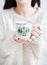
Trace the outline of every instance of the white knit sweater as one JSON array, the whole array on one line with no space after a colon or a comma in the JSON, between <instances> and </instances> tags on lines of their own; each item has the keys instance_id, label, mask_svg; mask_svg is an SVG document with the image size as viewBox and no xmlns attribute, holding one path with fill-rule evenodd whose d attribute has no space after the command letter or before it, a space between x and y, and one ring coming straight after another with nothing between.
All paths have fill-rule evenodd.
<instances>
[{"instance_id":1,"label":"white knit sweater","mask_svg":"<svg viewBox=\"0 0 47 65\"><path fill-rule=\"evenodd\" d=\"M42 61L43 61L44 56L47 57L45 52L47 51L46 49L47 45L47 14L42 11L41 8L38 8L38 11L31 17L23 17L14 12L13 8L9 9L3 10L0 12L0 65L43 65ZM22 43L20 44L13 40L13 38L12 38L15 33L16 28L15 30L15 28L16 22L20 22L18 21L32 22L32 24L37 24L41 26L42 30L42 35L38 38L35 39L35 40L28 44L29 43ZM46 65L47 65L47 64L43 64Z\"/></svg>"}]
</instances>

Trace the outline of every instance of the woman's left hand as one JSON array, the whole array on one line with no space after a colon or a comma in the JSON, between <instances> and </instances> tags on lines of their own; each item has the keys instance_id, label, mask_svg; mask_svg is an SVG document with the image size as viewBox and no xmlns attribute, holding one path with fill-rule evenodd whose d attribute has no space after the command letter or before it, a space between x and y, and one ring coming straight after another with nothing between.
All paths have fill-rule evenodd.
<instances>
[{"instance_id":1,"label":"woman's left hand","mask_svg":"<svg viewBox=\"0 0 47 65\"><path fill-rule=\"evenodd\" d=\"M32 33L31 32L31 37L29 37L33 40L37 38L41 35L42 31L41 33L41 27L38 25L34 25Z\"/></svg>"}]
</instances>

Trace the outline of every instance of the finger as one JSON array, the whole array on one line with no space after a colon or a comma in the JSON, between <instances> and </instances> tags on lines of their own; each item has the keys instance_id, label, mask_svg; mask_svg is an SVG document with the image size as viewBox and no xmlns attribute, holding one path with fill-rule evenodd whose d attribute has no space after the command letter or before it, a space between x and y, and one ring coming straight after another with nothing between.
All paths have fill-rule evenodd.
<instances>
[{"instance_id":1,"label":"finger","mask_svg":"<svg viewBox=\"0 0 47 65\"><path fill-rule=\"evenodd\" d=\"M28 43L32 41L31 39L21 39L19 40L16 41L20 43L24 42Z\"/></svg>"},{"instance_id":2,"label":"finger","mask_svg":"<svg viewBox=\"0 0 47 65\"><path fill-rule=\"evenodd\" d=\"M30 38L25 41L28 43L32 42L32 39Z\"/></svg>"},{"instance_id":3,"label":"finger","mask_svg":"<svg viewBox=\"0 0 47 65\"><path fill-rule=\"evenodd\" d=\"M41 27L39 26L41 25L37 24L32 25L35 27Z\"/></svg>"},{"instance_id":4,"label":"finger","mask_svg":"<svg viewBox=\"0 0 47 65\"><path fill-rule=\"evenodd\" d=\"M32 33L32 36L39 37L39 36L34 30Z\"/></svg>"},{"instance_id":5,"label":"finger","mask_svg":"<svg viewBox=\"0 0 47 65\"><path fill-rule=\"evenodd\" d=\"M20 38L16 41L19 43L26 42L26 39L20 39Z\"/></svg>"},{"instance_id":6,"label":"finger","mask_svg":"<svg viewBox=\"0 0 47 65\"><path fill-rule=\"evenodd\" d=\"M16 42L18 39L16 36L17 35L14 35L13 38Z\"/></svg>"},{"instance_id":7,"label":"finger","mask_svg":"<svg viewBox=\"0 0 47 65\"><path fill-rule=\"evenodd\" d=\"M40 30L37 28L34 29L34 30L37 34L41 35L41 30Z\"/></svg>"},{"instance_id":8,"label":"finger","mask_svg":"<svg viewBox=\"0 0 47 65\"><path fill-rule=\"evenodd\" d=\"M27 43L32 42L32 39L28 38L30 39L21 39L22 41Z\"/></svg>"},{"instance_id":9,"label":"finger","mask_svg":"<svg viewBox=\"0 0 47 65\"><path fill-rule=\"evenodd\" d=\"M18 41L25 42L26 42L26 39L21 39Z\"/></svg>"},{"instance_id":10,"label":"finger","mask_svg":"<svg viewBox=\"0 0 47 65\"><path fill-rule=\"evenodd\" d=\"M37 27L40 31L42 28L40 25L37 24L33 26L35 27L33 28Z\"/></svg>"},{"instance_id":11,"label":"finger","mask_svg":"<svg viewBox=\"0 0 47 65\"><path fill-rule=\"evenodd\" d=\"M21 43L21 42L20 38L16 37L16 35L14 35L13 38L16 42Z\"/></svg>"},{"instance_id":12,"label":"finger","mask_svg":"<svg viewBox=\"0 0 47 65\"><path fill-rule=\"evenodd\" d=\"M20 39L16 41L19 43L22 43L24 41Z\"/></svg>"},{"instance_id":13,"label":"finger","mask_svg":"<svg viewBox=\"0 0 47 65\"><path fill-rule=\"evenodd\" d=\"M34 40L37 38L34 36L32 36L31 39Z\"/></svg>"}]
</instances>

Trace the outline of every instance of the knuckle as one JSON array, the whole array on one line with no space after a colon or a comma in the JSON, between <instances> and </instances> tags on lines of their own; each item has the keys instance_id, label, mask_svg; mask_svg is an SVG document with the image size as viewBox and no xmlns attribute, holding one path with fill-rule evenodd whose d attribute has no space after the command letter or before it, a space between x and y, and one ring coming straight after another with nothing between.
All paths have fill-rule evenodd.
<instances>
[{"instance_id":1,"label":"knuckle","mask_svg":"<svg viewBox=\"0 0 47 65\"><path fill-rule=\"evenodd\" d=\"M32 40L36 39L36 37L34 36L32 36Z\"/></svg>"},{"instance_id":2,"label":"knuckle","mask_svg":"<svg viewBox=\"0 0 47 65\"><path fill-rule=\"evenodd\" d=\"M35 31L34 32L33 30L32 35L34 35Z\"/></svg>"}]
</instances>

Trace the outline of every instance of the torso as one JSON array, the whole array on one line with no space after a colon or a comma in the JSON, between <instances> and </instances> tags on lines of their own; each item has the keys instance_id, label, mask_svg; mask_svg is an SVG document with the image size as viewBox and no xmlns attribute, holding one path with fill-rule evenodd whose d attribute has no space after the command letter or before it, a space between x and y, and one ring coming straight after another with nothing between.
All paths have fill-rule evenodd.
<instances>
[{"instance_id":1,"label":"torso","mask_svg":"<svg viewBox=\"0 0 47 65\"><path fill-rule=\"evenodd\" d=\"M5 53L7 53L8 54L9 53L9 57L8 60L7 60L8 62L6 63L6 65L7 65L7 63L9 63L9 65L16 65L17 64L17 65L39 65L37 63L38 62L39 52L42 51L41 46L40 46L41 44L40 43L43 43L43 41L42 38L38 38L38 39L36 39L36 40L28 44L27 43L22 43L20 44L14 41L12 38L13 34L14 34L16 29L15 29L15 24L16 24L16 22L19 22L19 21L32 22L32 24L38 24L41 25L41 19L42 19L42 15L44 14L40 10L36 14L28 18L28 17L22 17L13 11L13 9L10 9L9 12L7 11L4 16L5 21L7 24L6 26L7 26L7 36L6 36L6 39L2 45L4 51L5 50ZM33 64L33 63L36 63L36 64ZM7 51L9 52L7 53ZM6 13L8 13L6 14ZM10 17L8 18L8 17ZM12 51L10 52L10 51ZM10 58L12 58L10 59ZM11 60L9 61L9 60ZM31 61L33 61L31 62ZM38 42L39 41L39 42ZM41 50L40 49L41 49ZM23 57L24 57L24 58ZM34 61L35 61L35 62Z\"/></svg>"}]
</instances>

